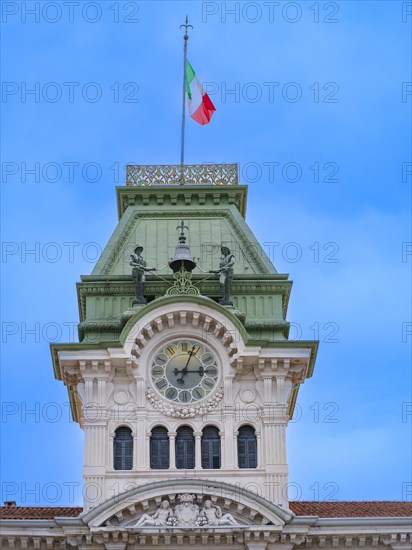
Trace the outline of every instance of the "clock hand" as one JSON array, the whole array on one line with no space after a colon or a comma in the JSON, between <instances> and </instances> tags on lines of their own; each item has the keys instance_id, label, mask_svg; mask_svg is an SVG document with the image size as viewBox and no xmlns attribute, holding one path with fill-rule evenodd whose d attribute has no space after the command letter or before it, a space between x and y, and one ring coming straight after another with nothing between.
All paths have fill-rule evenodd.
<instances>
[{"instance_id":1,"label":"clock hand","mask_svg":"<svg viewBox=\"0 0 412 550\"><path fill-rule=\"evenodd\" d=\"M188 359L184 368L180 370L176 368L175 367L174 371L173 371L175 375L177 375L181 372L183 377L186 372L187 372L187 367L191 358L191 351L189 351L189 355Z\"/></svg>"},{"instance_id":2,"label":"clock hand","mask_svg":"<svg viewBox=\"0 0 412 550\"><path fill-rule=\"evenodd\" d=\"M199 347L195 352L195 346L194 344L192 348L189 352L189 356L185 366L182 370L181 373L181 378L177 379L177 382L180 384L184 384L184 376L187 374L188 370L188 366L193 355L194 356L199 351ZM177 370L176 368L175 371Z\"/></svg>"},{"instance_id":3,"label":"clock hand","mask_svg":"<svg viewBox=\"0 0 412 550\"><path fill-rule=\"evenodd\" d=\"M204 371L203 367L201 367L197 370L187 370L185 374L190 373L195 373L199 374L200 377L203 377L204 373ZM184 384L184 380L183 378L179 378L178 380L177 378L177 383L182 384ZM183 374L182 376L184 376Z\"/></svg>"},{"instance_id":4,"label":"clock hand","mask_svg":"<svg viewBox=\"0 0 412 550\"><path fill-rule=\"evenodd\" d=\"M186 370L186 373L184 374L191 373L201 373L203 376L204 372L204 367L199 367L199 369L195 370ZM183 373L183 368L182 370L178 370L176 367L173 372L176 376L181 373Z\"/></svg>"},{"instance_id":5,"label":"clock hand","mask_svg":"<svg viewBox=\"0 0 412 550\"><path fill-rule=\"evenodd\" d=\"M187 373L197 373L201 375L199 376L203 376L204 372L204 368L200 366L198 370L188 370Z\"/></svg>"}]
</instances>

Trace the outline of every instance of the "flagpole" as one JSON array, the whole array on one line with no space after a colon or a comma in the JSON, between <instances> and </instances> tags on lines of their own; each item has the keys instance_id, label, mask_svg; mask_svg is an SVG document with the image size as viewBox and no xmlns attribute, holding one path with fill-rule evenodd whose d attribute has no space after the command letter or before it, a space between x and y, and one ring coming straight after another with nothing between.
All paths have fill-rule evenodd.
<instances>
[{"instance_id":1,"label":"flagpole","mask_svg":"<svg viewBox=\"0 0 412 550\"><path fill-rule=\"evenodd\" d=\"M181 141L181 172L180 185L184 185L184 154L185 132L186 101L186 64L187 54L188 30L189 28L193 29L193 26L188 24L188 16L186 16L185 24L181 25L180 28L185 28L184 41L184 51L183 84L182 109L182 118Z\"/></svg>"}]
</instances>

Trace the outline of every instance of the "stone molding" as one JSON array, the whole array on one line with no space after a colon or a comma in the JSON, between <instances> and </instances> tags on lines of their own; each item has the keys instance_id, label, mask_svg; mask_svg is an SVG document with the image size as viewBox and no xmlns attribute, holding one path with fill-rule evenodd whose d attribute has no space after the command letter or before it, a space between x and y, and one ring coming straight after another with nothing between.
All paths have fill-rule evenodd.
<instances>
[{"instance_id":1,"label":"stone molding","mask_svg":"<svg viewBox=\"0 0 412 550\"><path fill-rule=\"evenodd\" d=\"M104 550L126 550L127 546L134 548L136 544L143 546L167 546L172 548L176 546L198 548L216 545L231 547L236 543L248 549L273 550L298 550L308 548L350 548L408 550L412 549L411 517L319 518L315 516L296 516L278 507L276 514L280 521L279 525L259 524L244 526L205 528L200 527L190 528L174 527L135 529L121 524L125 519L137 516L140 510L150 511L150 503L159 503L162 494L176 499L176 488L189 491L200 481L190 479L178 487L171 482L172 490L160 490L153 493L150 489L155 485L165 486L165 482L146 485L149 495L134 496L135 489L111 499L76 518L57 517L53 520L0 520L1 531L0 542L3 548L27 550L55 549ZM237 511L238 499L229 503L228 509ZM256 503L260 511L266 508L260 503ZM240 507L243 514L246 509L241 502ZM119 506L113 506L121 499Z\"/></svg>"}]
</instances>

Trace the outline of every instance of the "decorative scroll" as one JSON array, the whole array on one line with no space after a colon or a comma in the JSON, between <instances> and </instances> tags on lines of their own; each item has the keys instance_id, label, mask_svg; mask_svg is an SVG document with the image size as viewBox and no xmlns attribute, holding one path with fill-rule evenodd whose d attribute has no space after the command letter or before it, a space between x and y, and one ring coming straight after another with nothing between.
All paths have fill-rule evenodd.
<instances>
[{"instance_id":1,"label":"decorative scroll","mask_svg":"<svg viewBox=\"0 0 412 550\"><path fill-rule=\"evenodd\" d=\"M166 292L166 296L173 296L182 294L193 295L191 296L199 295L200 293L199 289L192 284L192 274L184 269L183 265L180 270L174 273L173 276L174 282L172 286L168 288Z\"/></svg>"},{"instance_id":2,"label":"decorative scroll","mask_svg":"<svg viewBox=\"0 0 412 550\"><path fill-rule=\"evenodd\" d=\"M201 184L208 185L238 185L238 164L199 164L197 165L157 165L127 165L126 170L126 186L180 185L197 185Z\"/></svg>"}]
</instances>

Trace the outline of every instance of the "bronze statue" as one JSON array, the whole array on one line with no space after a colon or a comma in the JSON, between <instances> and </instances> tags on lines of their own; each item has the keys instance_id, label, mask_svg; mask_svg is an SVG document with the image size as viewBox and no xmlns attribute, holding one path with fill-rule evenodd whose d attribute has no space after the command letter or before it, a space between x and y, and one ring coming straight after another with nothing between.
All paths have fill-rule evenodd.
<instances>
[{"instance_id":1,"label":"bronze statue","mask_svg":"<svg viewBox=\"0 0 412 550\"><path fill-rule=\"evenodd\" d=\"M133 306L147 303L147 301L144 297L145 283L145 272L156 271L156 268L146 268L147 265L141 254L143 250L143 246L139 245L135 247L134 254L130 254L130 265L133 266L132 275L135 286L136 294L136 299L133 303Z\"/></svg>"},{"instance_id":2,"label":"bronze statue","mask_svg":"<svg viewBox=\"0 0 412 550\"><path fill-rule=\"evenodd\" d=\"M235 262L235 258L233 254L231 254L230 249L224 246L221 246L221 250L222 256L219 266L219 270L211 270L208 272L213 273L220 274L219 283L220 281L221 298L219 301L220 304L225 305L234 305L230 300L230 295L233 278L233 267Z\"/></svg>"}]
</instances>

